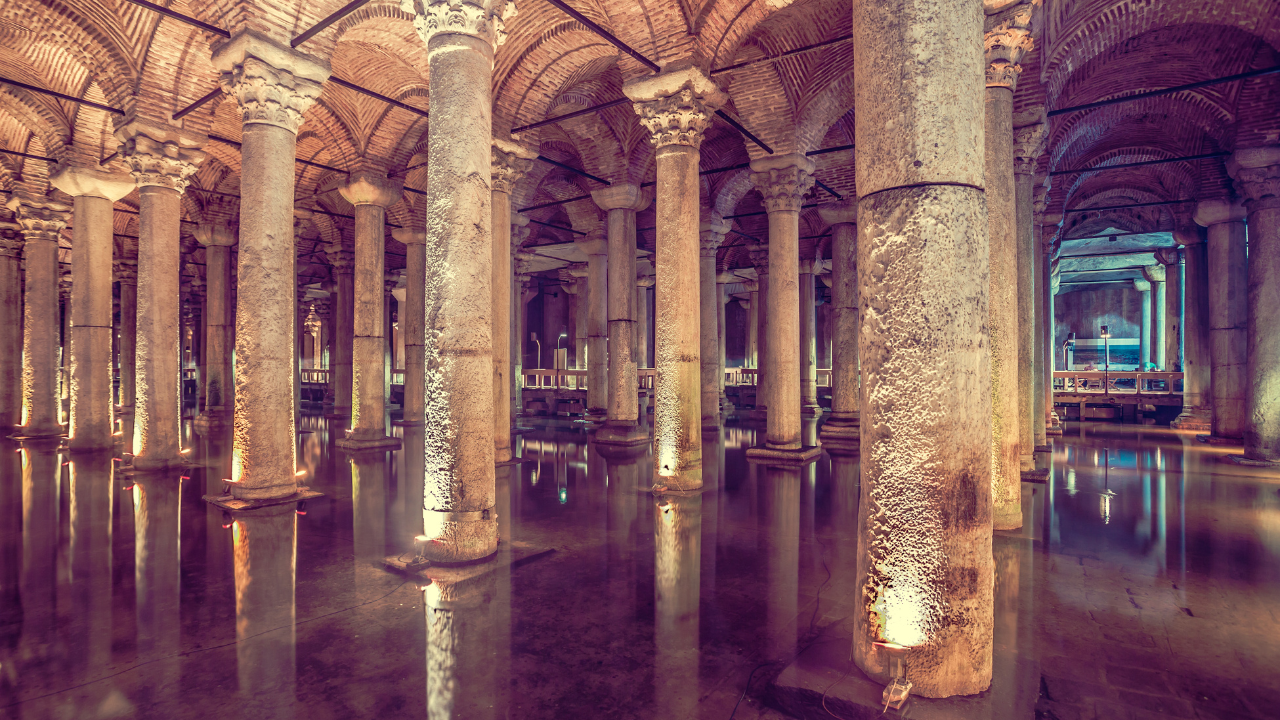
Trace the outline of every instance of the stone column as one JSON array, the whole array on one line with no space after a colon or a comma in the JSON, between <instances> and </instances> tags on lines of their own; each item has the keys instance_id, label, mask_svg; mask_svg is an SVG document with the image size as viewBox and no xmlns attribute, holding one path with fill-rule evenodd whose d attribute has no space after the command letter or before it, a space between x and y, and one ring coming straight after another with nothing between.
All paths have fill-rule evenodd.
<instances>
[{"instance_id":1,"label":"stone column","mask_svg":"<svg viewBox=\"0 0 1280 720\"><path fill-rule=\"evenodd\" d=\"M352 410L353 392L354 316L354 253L339 244L332 244L325 250L331 267L334 289L332 294L333 340L332 378L335 390L334 405L331 416L335 418L349 418Z\"/></svg>"},{"instance_id":2,"label":"stone column","mask_svg":"<svg viewBox=\"0 0 1280 720\"><path fill-rule=\"evenodd\" d=\"M506 140L494 138L491 147L492 217L491 318L494 371L494 422L495 462L504 463L512 460L512 332L512 233L513 211L511 204L511 193L515 184L530 170L536 151Z\"/></svg>"},{"instance_id":3,"label":"stone column","mask_svg":"<svg viewBox=\"0 0 1280 720\"><path fill-rule=\"evenodd\" d=\"M744 366L754 369L758 367L758 332L759 320L758 316L759 306L759 284L756 280L745 284L748 291L748 298L742 303L747 313L746 326L746 346L744 356Z\"/></svg>"},{"instance_id":4,"label":"stone column","mask_svg":"<svg viewBox=\"0 0 1280 720\"><path fill-rule=\"evenodd\" d=\"M577 295L578 305L575 327L578 337L582 337L585 328L585 363L580 344L577 366L587 368L587 400L584 415L586 419L599 422L605 419L609 402L608 358L608 259L609 243L603 233L594 232L583 239L577 240L576 244L587 257L585 283L580 283Z\"/></svg>"},{"instance_id":5,"label":"stone column","mask_svg":"<svg viewBox=\"0 0 1280 720\"><path fill-rule=\"evenodd\" d=\"M1051 342L1048 334L1052 319L1047 316L1048 305L1045 284L1047 258L1033 236L1032 251L1033 257L1034 290L1033 367L1032 365L1033 441L1036 451L1048 448L1046 428L1047 420L1047 394L1052 392L1051 382L1046 388L1046 382L1052 373L1052 355L1045 355Z\"/></svg>"},{"instance_id":6,"label":"stone column","mask_svg":"<svg viewBox=\"0 0 1280 720\"><path fill-rule=\"evenodd\" d=\"M1171 424L1174 429L1197 432L1211 432L1213 419L1212 368L1209 338L1209 319L1207 245L1204 241L1204 232L1195 226L1183 226L1174 233L1175 240L1183 246L1184 261L1183 312L1183 410Z\"/></svg>"},{"instance_id":7,"label":"stone column","mask_svg":"<svg viewBox=\"0 0 1280 720\"><path fill-rule=\"evenodd\" d=\"M155 469L181 463L181 386L180 289L181 251L180 242L181 196L204 153L197 149L205 138L156 124L135 120L117 130L121 155L139 186L139 223L136 392L132 445L135 469Z\"/></svg>"},{"instance_id":8,"label":"stone column","mask_svg":"<svg viewBox=\"0 0 1280 720\"><path fill-rule=\"evenodd\" d=\"M10 348L9 352L0 353L0 431L4 434L19 427L22 422L22 354L16 351L22 344L22 256L23 242L18 223L0 221L0 347Z\"/></svg>"},{"instance_id":9,"label":"stone column","mask_svg":"<svg viewBox=\"0 0 1280 720\"><path fill-rule=\"evenodd\" d=\"M234 346L234 328L231 315L232 305L231 247L236 243L236 231L224 223L202 223L195 228L194 236L205 248L207 299L205 352L206 356L206 373L203 386L205 406L197 421L197 427L204 431L228 426L233 422L234 383L232 359L232 350Z\"/></svg>"},{"instance_id":10,"label":"stone column","mask_svg":"<svg viewBox=\"0 0 1280 720\"><path fill-rule=\"evenodd\" d=\"M63 268L60 262L59 305L61 315L60 330L59 402L60 424L69 425L71 372L70 368L72 315L72 274L70 268ZM114 334L114 316L116 312L116 303L113 299L113 326L112 331Z\"/></svg>"},{"instance_id":11,"label":"stone column","mask_svg":"<svg viewBox=\"0 0 1280 720\"><path fill-rule=\"evenodd\" d=\"M870 677L885 683L891 678L888 658L877 642L907 646L906 663L914 694L929 697L977 694L989 686L992 669L993 596L992 493L986 479L992 477L990 358L987 331L989 230L984 193L982 81L982 5L966 0L940 0L924 8L905 0L855 3L853 7L856 169L859 204L858 266L863 315L859 351L862 367L860 544L858 605L853 630L855 663Z\"/></svg>"},{"instance_id":12,"label":"stone column","mask_svg":"<svg viewBox=\"0 0 1280 720\"><path fill-rule=\"evenodd\" d=\"M1018 388L1020 453L1019 458L1020 470L1033 470L1035 466L1033 452L1040 443L1035 442L1035 420L1043 394L1037 381L1036 349L1039 345L1036 329L1037 265L1039 255L1034 230L1034 190L1037 161L1045 145L1048 130L1042 122L1014 129L1012 150L1014 158L1015 220L1017 287Z\"/></svg>"},{"instance_id":13,"label":"stone column","mask_svg":"<svg viewBox=\"0 0 1280 720\"><path fill-rule=\"evenodd\" d=\"M112 309L113 203L133 190L134 184L127 175L70 166L60 166L49 180L51 184L74 198L72 274L74 280L71 290L69 351L70 397L69 447L73 450L104 450L113 447L113 372L111 355L113 326Z\"/></svg>"},{"instance_id":14,"label":"stone column","mask_svg":"<svg viewBox=\"0 0 1280 720\"><path fill-rule=\"evenodd\" d=\"M242 166L235 337L235 434L232 496L239 499L283 498L297 494L295 414L292 391L294 303L294 198L296 138L304 113L318 96L329 73L328 65L251 31L242 31L215 51L212 64L220 71L223 88L239 102L242 124Z\"/></svg>"},{"instance_id":15,"label":"stone column","mask_svg":"<svg viewBox=\"0 0 1280 720\"><path fill-rule=\"evenodd\" d=\"M821 415L821 409L818 404L817 381L817 331L816 314L817 306L815 276L813 271L814 260L802 259L799 265L800 380L801 414L808 417Z\"/></svg>"},{"instance_id":16,"label":"stone column","mask_svg":"<svg viewBox=\"0 0 1280 720\"><path fill-rule=\"evenodd\" d=\"M438 561L465 561L491 556L497 549L497 522L494 511L496 484L494 453L492 303L491 73L494 49L505 37L501 18L508 6L507 0L473 0L455 3L410 0L419 33L427 45L432 113L428 142L427 248L425 298L425 408L427 472L424 518L427 558Z\"/></svg>"},{"instance_id":17,"label":"stone column","mask_svg":"<svg viewBox=\"0 0 1280 720\"><path fill-rule=\"evenodd\" d=\"M1211 388L1213 409L1212 438L1238 442L1242 439L1246 422L1246 415L1248 292L1249 261L1246 254L1245 208L1225 200L1217 199L1198 202L1194 218L1196 223L1207 228L1207 263Z\"/></svg>"},{"instance_id":18,"label":"stone column","mask_svg":"<svg viewBox=\"0 0 1280 720\"><path fill-rule=\"evenodd\" d=\"M692 67L625 82L623 92L633 101L641 123L651 134L656 153L657 198L655 267L656 287L655 336L657 377L654 394L654 437L653 456L656 484L680 491L701 488L701 395L698 238L700 197L699 164L701 140L715 112L728 98L708 77Z\"/></svg>"},{"instance_id":19,"label":"stone column","mask_svg":"<svg viewBox=\"0 0 1280 720\"><path fill-rule=\"evenodd\" d=\"M769 274L768 251L767 246L761 245L753 248L749 251L749 258L757 272L756 291L752 299L752 311L755 321L756 397L753 416L757 419L766 419L769 402L768 330L769 316L767 310L769 290Z\"/></svg>"},{"instance_id":20,"label":"stone column","mask_svg":"<svg viewBox=\"0 0 1280 720\"><path fill-rule=\"evenodd\" d=\"M1134 288L1140 295L1140 339L1138 372L1144 371L1151 349L1152 299L1152 284L1145 279L1135 278L1133 282Z\"/></svg>"},{"instance_id":21,"label":"stone column","mask_svg":"<svg viewBox=\"0 0 1280 720\"><path fill-rule=\"evenodd\" d=\"M1249 261L1248 284L1247 360L1244 439L1244 459L1251 463L1280 463L1280 320L1276 317L1280 304L1280 146L1237 150L1228 163L1237 191L1244 199L1248 214Z\"/></svg>"},{"instance_id":22,"label":"stone column","mask_svg":"<svg viewBox=\"0 0 1280 720\"><path fill-rule=\"evenodd\" d=\"M136 258L125 258L115 264L115 275L120 287L119 298L119 310L120 318L118 344L119 358L119 400L121 414L133 415L136 399L136 347L137 315L137 265Z\"/></svg>"},{"instance_id":23,"label":"stone column","mask_svg":"<svg viewBox=\"0 0 1280 720\"><path fill-rule=\"evenodd\" d=\"M636 274L636 212L648 205L648 199L638 185L616 183L592 193L595 203L608 213L608 410L604 426L595 433L595 442L616 445L641 445L648 442L648 434L640 427L639 418L636 343L636 302L638 293L634 291Z\"/></svg>"},{"instance_id":24,"label":"stone column","mask_svg":"<svg viewBox=\"0 0 1280 720\"><path fill-rule=\"evenodd\" d=\"M385 349L385 211L402 196L402 182L374 172L362 171L350 174L348 183L339 187L341 195L354 206L355 242L350 276L352 290L351 383L348 387L351 394L350 428L346 437L337 439L336 446L351 450L364 450L399 447L399 440L386 434L385 420L386 384ZM343 279L349 275L340 273L339 292L343 291Z\"/></svg>"},{"instance_id":25,"label":"stone column","mask_svg":"<svg viewBox=\"0 0 1280 720\"><path fill-rule=\"evenodd\" d=\"M722 378L723 374L719 372L719 348L718 329L720 304L717 292L716 278L717 274L716 259L717 251L730 227L718 213L703 207L700 216L699 310L700 322L701 420L703 433L718 434L720 427L720 397L718 377Z\"/></svg>"},{"instance_id":26,"label":"stone column","mask_svg":"<svg viewBox=\"0 0 1280 720\"><path fill-rule=\"evenodd\" d=\"M1051 435L1058 436L1062 434L1061 424L1055 410L1053 391L1053 382L1055 370L1057 366L1055 340L1055 311L1054 307L1057 284L1053 274L1054 265L1053 254L1055 249L1051 240L1044 240L1042 235L1042 268L1041 281L1044 310L1042 328L1043 337L1042 342L1045 348L1044 376L1042 382L1044 394L1046 438Z\"/></svg>"},{"instance_id":27,"label":"stone column","mask_svg":"<svg viewBox=\"0 0 1280 720\"><path fill-rule=\"evenodd\" d=\"M26 198L16 194L7 202L24 237L24 278L22 364L22 428L18 434L28 438L49 437L61 434L57 397L58 347L58 269L57 248L58 238L69 218L69 207L43 198Z\"/></svg>"},{"instance_id":28,"label":"stone column","mask_svg":"<svg viewBox=\"0 0 1280 720\"><path fill-rule=\"evenodd\" d=\"M732 412L734 408L729 404L725 389L727 324L727 303L732 300L728 292L727 285L738 282L738 278L733 272L717 273L716 282L717 312L717 388L722 417Z\"/></svg>"},{"instance_id":29,"label":"stone column","mask_svg":"<svg viewBox=\"0 0 1280 720\"><path fill-rule=\"evenodd\" d=\"M858 450L860 412L858 347L860 326L858 291L857 239L857 201L852 200L821 206L818 211L822 220L831 226L832 238L831 306L832 316L832 373L831 377L832 411L830 418L822 425L820 438L830 452L849 452Z\"/></svg>"},{"instance_id":30,"label":"stone column","mask_svg":"<svg viewBox=\"0 0 1280 720\"><path fill-rule=\"evenodd\" d=\"M1149 352L1145 351L1141 360L1151 362L1155 371L1164 371L1166 360L1165 350L1166 344L1166 275L1164 265L1157 264L1142 268L1143 277L1150 285L1152 289L1151 295L1152 305L1149 319L1151 327L1150 337L1152 345Z\"/></svg>"},{"instance_id":31,"label":"stone column","mask_svg":"<svg viewBox=\"0 0 1280 720\"><path fill-rule=\"evenodd\" d=\"M637 361L637 367L651 368L648 358L650 353L650 342L649 291L656 284L653 276L639 276L636 281L636 322L637 342L636 346L638 350Z\"/></svg>"},{"instance_id":32,"label":"stone column","mask_svg":"<svg viewBox=\"0 0 1280 720\"><path fill-rule=\"evenodd\" d=\"M1025 15L1016 13L986 33L985 148L985 184L990 234L989 247L989 324L992 407L992 485L995 529L1013 529L1021 526L1021 469L1032 466L1030 448L1023 451L1020 420L1019 345L1019 293L1017 211L1013 145L1013 95L1021 68L1019 63L1022 56L1031 46L1028 9Z\"/></svg>"},{"instance_id":33,"label":"stone column","mask_svg":"<svg viewBox=\"0 0 1280 720\"><path fill-rule=\"evenodd\" d=\"M427 233L423 230L402 228L393 230L393 237L406 246L406 301L399 313L405 348L405 376L402 424L409 426L423 423L425 371L424 367L426 252Z\"/></svg>"},{"instance_id":34,"label":"stone column","mask_svg":"<svg viewBox=\"0 0 1280 720\"><path fill-rule=\"evenodd\" d=\"M813 184L814 162L805 156L798 155L772 156L751 161L752 180L762 196L769 220L767 295L763 300L767 318L764 347L767 377L765 394L768 411L764 446L748 449L748 458L803 462L820 454L816 447L804 448L801 436L799 289L799 217L803 196Z\"/></svg>"}]
</instances>

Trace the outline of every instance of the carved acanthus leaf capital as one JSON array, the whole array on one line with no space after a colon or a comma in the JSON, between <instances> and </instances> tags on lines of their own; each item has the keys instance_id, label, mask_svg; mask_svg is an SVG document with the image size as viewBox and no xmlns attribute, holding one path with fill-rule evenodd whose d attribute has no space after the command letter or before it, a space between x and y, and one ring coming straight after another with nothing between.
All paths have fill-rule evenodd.
<instances>
[{"instance_id":1,"label":"carved acanthus leaf capital","mask_svg":"<svg viewBox=\"0 0 1280 720\"><path fill-rule=\"evenodd\" d=\"M730 226L717 211L706 208L702 208L699 228L700 252L702 257L715 258L718 248L723 242L726 235L730 231Z\"/></svg>"},{"instance_id":2,"label":"carved acanthus leaf capital","mask_svg":"<svg viewBox=\"0 0 1280 720\"><path fill-rule=\"evenodd\" d=\"M768 248L763 245L754 245L748 252L748 257L751 264L756 268L758 276L767 274L768 270Z\"/></svg>"},{"instance_id":3,"label":"carved acanthus leaf capital","mask_svg":"<svg viewBox=\"0 0 1280 720\"><path fill-rule=\"evenodd\" d=\"M803 202L803 196L813 187L815 164L812 160L802 155L791 155L787 156L774 156L751 162L752 181L761 194L767 212L788 211L799 211Z\"/></svg>"},{"instance_id":4,"label":"carved acanthus leaf capital","mask_svg":"<svg viewBox=\"0 0 1280 720\"><path fill-rule=\"evenodd\" d=\"M24 244L20 231L20 227L17 223L5 221L0 221L0 257L9 257L20 258Z\"/></svg>"},{"instance_id":5,"label":"carved acanthus leaf capital","mask_svg":"<svg viewBox=\"0 0 1280 720\"><path fill-rule=\"evenodd\" d=\"M70 207L62 203L42 198L21 198L16 194L7 202L7 207L14 212L14 220L18 226L26 242L39 241L51 241L56 243L61 232L66 226L70 218Z\"/></svg>"},{"instance_id":6,"label":"carved acanthus leaf capital","mask_svg":"<svg viewBox=\"0 0 1280 720\"><path fill-rule=\"evenodd\" d=\"M510 194L515 184L521 180L531 169L533 160L537 156L537 152L521 145L494 137L491 149L491 174L493 191Z\"/></svg>"},{"instance_id":7,"label":"carved acanthus leaf capital","mask_svg":"<svg viewBox=\"0 0 1280 720\"><path fill-rule=\"evenodd\" d=\"M1280 163L1258 167L1239 167L1233 175L1235 189L1243 199L1247 208L1251 212L1264 208L1280 207Z\"/></svg>"},{"instance_id":8,"label":"carved acanthus leaf capital","mask_svg":"<svg viewBox=\"0 0 1280 720\"><path fill-rule=\"evenodd\" d=\"M1015 160L1015 173L1033 175L1040 156L1044 153L1047 142L1047 126L1043 123L1037 123L1014 129L1013 134L1013 152Z\"/></svg>"},{"instance_id":9,"label":"carved acanthus leaf capital","mask_svg":"<svg viewBox=\"0 0 1280 720\"><path fill-rule=\"evenodd\" d=\"M248 55L222 72L220 82L225 92L235 97L241 110L241 119L244 124L258 123L279 126L296 134L303 121L303 115L320 95L322 88L321 82L280 67L253 55Z\"/></svg>"},{"instance_id":10,"label":"carved acanthus leaf capital","mask_svg":"<svg viewBox=\"0 0 1280 720\"><path fill-rule=\"evenodd\" d=\"M428 44L435 35L460 34L475 37L490 43L494 49L503 44L506 38L505 24L518 14L515 3L508 0L401 0L400 9L413 15L415 28L424 42Z\"/></svg>"},{"instance_id":11,"label":"carved acanthus leaf capital","mask_svg":"<svg viewBox=\"0 0 1280 720\"><path fill-rule=\"evenodd\" d=\"M1024 55L1034 47L1034 39L1032 33L1032 25L1035 13L1039 11L1040 2L1033 2L1019 5L995 27L985 33L984 46L986 65L986 87L1008 87L1011 91L1016 89L1016 83L1021 71L1020 63Z\"/></svg>"},{"instance_id":12,"label":"carved acanthus leaf capital","mask_svg":"<svg viewBox=\"0 0 1280 720\"><path fill-rule=\"evenodd\" d=\"M183 147L173 142L161 142L141 134L127 138L119 147L118 151L138 186L156 186L170 188L182 194L188 185L190 176L196 172L197 166L206 156L202 151Z\"/></svg>"},{"instance_id":13,"label":"carved acanthus leaf capital","mask_svg":"<svg viewBox=\"0 0 1280 720\"><path fill-rule=\"evenodd\" d=\"M692 67L680 70L628 82L623 86L624 93L632 100L641 124L649 131L655 149L674 144L699 148L705 130L711 125L715 113L729 97L705 75Z\"/></svg>"}]
</instances>

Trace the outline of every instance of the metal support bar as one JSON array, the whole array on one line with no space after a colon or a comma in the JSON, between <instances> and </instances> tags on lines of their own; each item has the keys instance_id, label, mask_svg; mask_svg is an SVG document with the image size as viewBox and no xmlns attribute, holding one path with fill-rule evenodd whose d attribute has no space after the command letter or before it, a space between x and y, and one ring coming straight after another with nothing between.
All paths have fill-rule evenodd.
<instances>
[{"instance_id":1,"label":"metal support bar","mask_svg":"<svg viewBox=\"0 0 1280 720\"><path fill-rule=\"evenodd\" d=\"M773 149L751 133L743 126L722 110L717 110L716 115L722 118L736 130L768 153L774 155Z\"/></svg>"},{"instance_id":2,"label":"metal support bar","mask_svg":"<svg viewBox=\"0 0 1280 720\"><path fill-rule=\"evenodd\" d=\"M26 153L4 149L0 149L0 153L6 154L49 163L57 163L57 160L50 158Z\"/></svg>"},{"instance_id":3,"label":"metal support bar","mask_svg":"<svg viewBox=\"0 0 1280 720\"><path fill-rule=\"evenodd\" d=\"M561 0L546 0L552 5L584 25L589 29L638 61L652 71L656 73L661 71L660 66L627 45L584 15L570 7Z\"/></svg>"},{"instance_id":4,"label":"metal support bar","mask_svg":"<svg viewBox=\"0 0 1280 720\"><path fill-rule=\"evenodd\" d=\"M851 40L854 36L850 34L841 37L817 43L781 53L779 55L747 61L716 69L711 70L709 74L714 75L762 63L771 62L831 45Z\"/></svg>"},{"instance_id":5,"label":"metal support bar","mask_svg":"<svg viewBox=\"0 0 1280 720\"><path fill-rule=\"evenodd\" d=\"M1051 117L1118 104L1126 103L1148 98L1167 95L1214 85L1259 77L1270 74L1280 72L1280 65L1270 67L1209 80L1201 81L1159 90L1145 92L1123 97L1110 99L1051 111L1047 113L1047 117Z\"/></svg>"},{"instance_id":6,"label":"metal support bar","mask_svg":"<svg viewBox=\"0 0 1280 720\"><path fill-rule=\"evenodd\" d=\"M590 199L591 195L581 195L571 198L554 201L518 209L517 212L524 212L561 205L585 199Z\"/></svg>"},{"instance_id":7,"label":"metal support bar","mask_svg":"<svg viewBox=\"0 0 1280 720\"><path fill-rule=\"evenodd\" d=\"M337 21L371 1L369 0L353 0L336 12L323 19L317 24L300 35L291 40L290 45L292 48L296 48L301 44L305 42Z\"/></svg>"},{"instance_id":8,"label":"metal support bar","mask_svg":"<svg viewBox=\"0 0 1280 720\"><path fill-rule=\"evenodd\" d=\"M138 6L158 13L225 38L231 38L231 33L226 30L172 10L168 8L143 0L125 0Z\"/></svg>"},{"instance_id":9,"label":"metal support bar","mask_svg":"<svg viewBox=\"0 0 1280 720\"><path fill-rule=\"evenodd\" d=\"M1172 205L1190 202L1196 202L1196 199L1186 200L1160 201L1143 203L1136 203L1121 205L1070 209L1064 210L1064 213L1078 213L1139 207L1146 207Z\"/></svg>"},{"instance_id":10,"label":"metal support bar","mask_svg":"<svg viewBox=\"0 0 1280 720\"><path fill-rule=\"evenodd\" d=\"M851 144L844 145L816 150L805 153L806 155L811 157L824 154L846 150L854 149L855 145Z\"/></svg>"},{"instance_id":11,"label":"metal support bar","mask_svg":"<svg viewBox=\"0 0 1280 720\"><path fill-rule=\"evenodd\" d=\"M6 84L25 89L30 91L55 97L64 100L88 106L115 114L122 115L126 114L122 110L108 106L32 85L9 79L4 77L0 77L0 84Z\"/></svg>"},{"instance_id":12,"label":"metal support bar","mask_svg":"<svg viewBox=\"0 0 1280 720\"><path fill-rule=\"evenodd\" d=\"M1222 152L1206 153L1202 154L1146 161L1098 166L1086 168L1051 171L1049 176L1056 176L1097 172L1119 169L1177 162L1206 159L1229 156L1231 152Z\"/></svg>"},{"instance_id":13,"label":"metal support bar","mask_svg":"<svg viewBox=\"0 0 1280 720\"><path fill-rule=\"evenodd\" d=\"M842 195L835 191L824 183L819 180L815 180L815 184L819 187L835 197L839 200L843 200L844 198Z\"/></svg>"},{"instance_id":14,"label":"metal support bar","mask_svg":"<svg viewBox=\"0 0 1280 720\"><path fill-rule=\"evenodd\" d=\"M409 111L417 114L423 117L429 117L428 111L423 110L359 86L336 76L331 75L329 80L338 85L379 100L389 104Z\"/></svg>"},{"instance_id":15,"label":"metal support bar","mask_svg":"<svg viewBox=\"0 0 1280 720\"><path fill-rule=\"evenodd\" d=\"M536 220L530 218L530 222L540 225L568 231L578 235L586 235L587 233L580 231L578 231L572 228L554 224ZM537 249L536 248L525 248L528 249Z\"/></svg>"},{"instance_id":16,"label":"metal support bar","mask_svg":"<svg viewBox=\"0 0 1280 720\"><path fill-rule=\"evenodd\" d=\"M562 168L609 186L612 184L609 181L573 167L566 164L546 157L542 155L538 155L536 159Z\"/></svg>"},{"instance_id":17,"label":"metal support bar","mask_svg":"<svg viewBox=\"0 0 1280 720\"><path fill-rule=\"evenodd\" d=\"M518 133L557 123L561 121L571 119L630 102L628 98L623 98L587 108L526 125L520 126L511 130L512 134Z\"/></svg>"},{"instance_id":18,"label":"metal support bar","mask_svg":"<svg viewBox=\"0 0 1280 720\"><path fill-rule=\"evenodd\" d=\"M429 163L429 161L424 161L424 162L409 166L401 170L396 171L389 174L389 176L394 177L400 175L405 174L410 171L418 168L427 166Z\"/></svg>"},{"instance_id":19,"label":"metal support bar","mask_svg":"<svg viewBox=\"0 0 1280 720\"><path fill-rule=\"evenodd\" d=\"M191 104L175 113L170 117L174 120L178 120L184 117L188 114L201 107L220 95L224 92L220 86Z\"/></svg>"}]
</instances>

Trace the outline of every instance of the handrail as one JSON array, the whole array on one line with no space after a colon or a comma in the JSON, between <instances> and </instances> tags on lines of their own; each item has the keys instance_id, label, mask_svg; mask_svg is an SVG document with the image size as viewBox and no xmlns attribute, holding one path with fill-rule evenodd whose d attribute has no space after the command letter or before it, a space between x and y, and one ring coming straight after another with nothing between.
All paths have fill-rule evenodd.
<instances>
[{"instance_id":1,"label":"handrail","mask_svg":"<svg viewBox=\"0 0 1280 720\"><path fill-rule=\"evenodd\" d=\"M1183 372L1158 372L1080 370L1054 371L1053 391L1083 394L1152 395L1166 395L1181 394L1181 390L1175 390L1176 382L1184 378Z\"/></svg>"}]
</instances>

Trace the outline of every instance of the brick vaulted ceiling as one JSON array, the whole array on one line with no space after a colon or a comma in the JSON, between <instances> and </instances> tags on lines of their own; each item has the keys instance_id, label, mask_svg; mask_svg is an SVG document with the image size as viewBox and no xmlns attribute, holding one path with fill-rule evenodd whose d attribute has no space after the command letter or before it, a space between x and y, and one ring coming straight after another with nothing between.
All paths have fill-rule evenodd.
<instances>
[{"instance_id":1,"label":"brick vaulted ceiling","mask_svg":"<svg viewBox=\"0 0 1280 720\"><path fill-rule=\"evenodd\" d=\"M851 33L850 0L568 0L573 7L658 64L690 60L711 73L731 97L727 111L777 153L808 152L853 143L852 46L846 41L725 72L715 70L846 37ZM1040 0L1043 16L1034 49L1025 57L1015 100L1015 116L1026 120L1052 110L1280 65L1280 0ZM9 0L0 5L0 76L132 112L165 119L219 86L210 58L211 33L122 0ZM1039 172L1196 155L1280 143L1280 73L1054 117ZM518 14L507 23L508 39L496 52L493 80L494 135L509 136L511 129L622 98L621 83L649 70L544 0L515 0ZM367 167L393 172L426 162L428 118L331 82L305 117L297 148L299 159L343 170ZM333 76L425 111L430 109L425 48L398 0L374 0L307 41L300 49L331 59ZM95 163L115 152L112 113L6 85L0 85L0 148L70 162ZM1222 156L1090 174L1053 176L1042 193L1049 218L1067 209L1226 196L1232 192ZM653 151L629 104L622 104L514 136L547 157L612 181L643 183L653 180ZM230 31L251 27L285 40L295 37L344 5L344 0L160 0L162 6ZM296 169L298 207L331 213L299 213L300 259L324 277L323 244L350 242L350 206L333 189L343 173L299 162ZM240 164L236 146L210 141L208 155L183 199L184 220L193 222L236 214ZM1065 215L1062 238L1110 229L1165 232L1189 221L1189 207L1157 206ZM518 209L584 195L599 184L551 164L541 163L514 190ZM746 169L703 175L703 202L728 216L763 210ZM703 170L743 164L767 153L719 121L701 146ZM48 193L47 162L0 154L0 189ZM239 119L228 96L220 96L184 118L188 127L233 141L239 138ZM529 211L536 220L585 232L599 226L602 216L588 200ZM844 197L855 196L852 149L815 156L819 180ZM768 235L761 215L738 218L720 256L722 268L749 264L740 245ZM126 254L137 233L137 193L116 204L117 243ZM810 208L801 219L806 251L828 254L818 213ZM409 194L387 213L392 225L414 226L416 194ZM527 244L569 241L573 233L539 224ZM203 251L187 238L188 274L199 275ZM405 173L408 187L424 189L426 168ZM388 267L397 267L402 245L388 241ZM826 189L815 188L810 204L834 199ZM993 12L1018 0L985 0ZM651 209L638 219L641 229L653 226ZM652 249L653 231L642 231L640 244Z\"/></svg>"}]
</instances>

